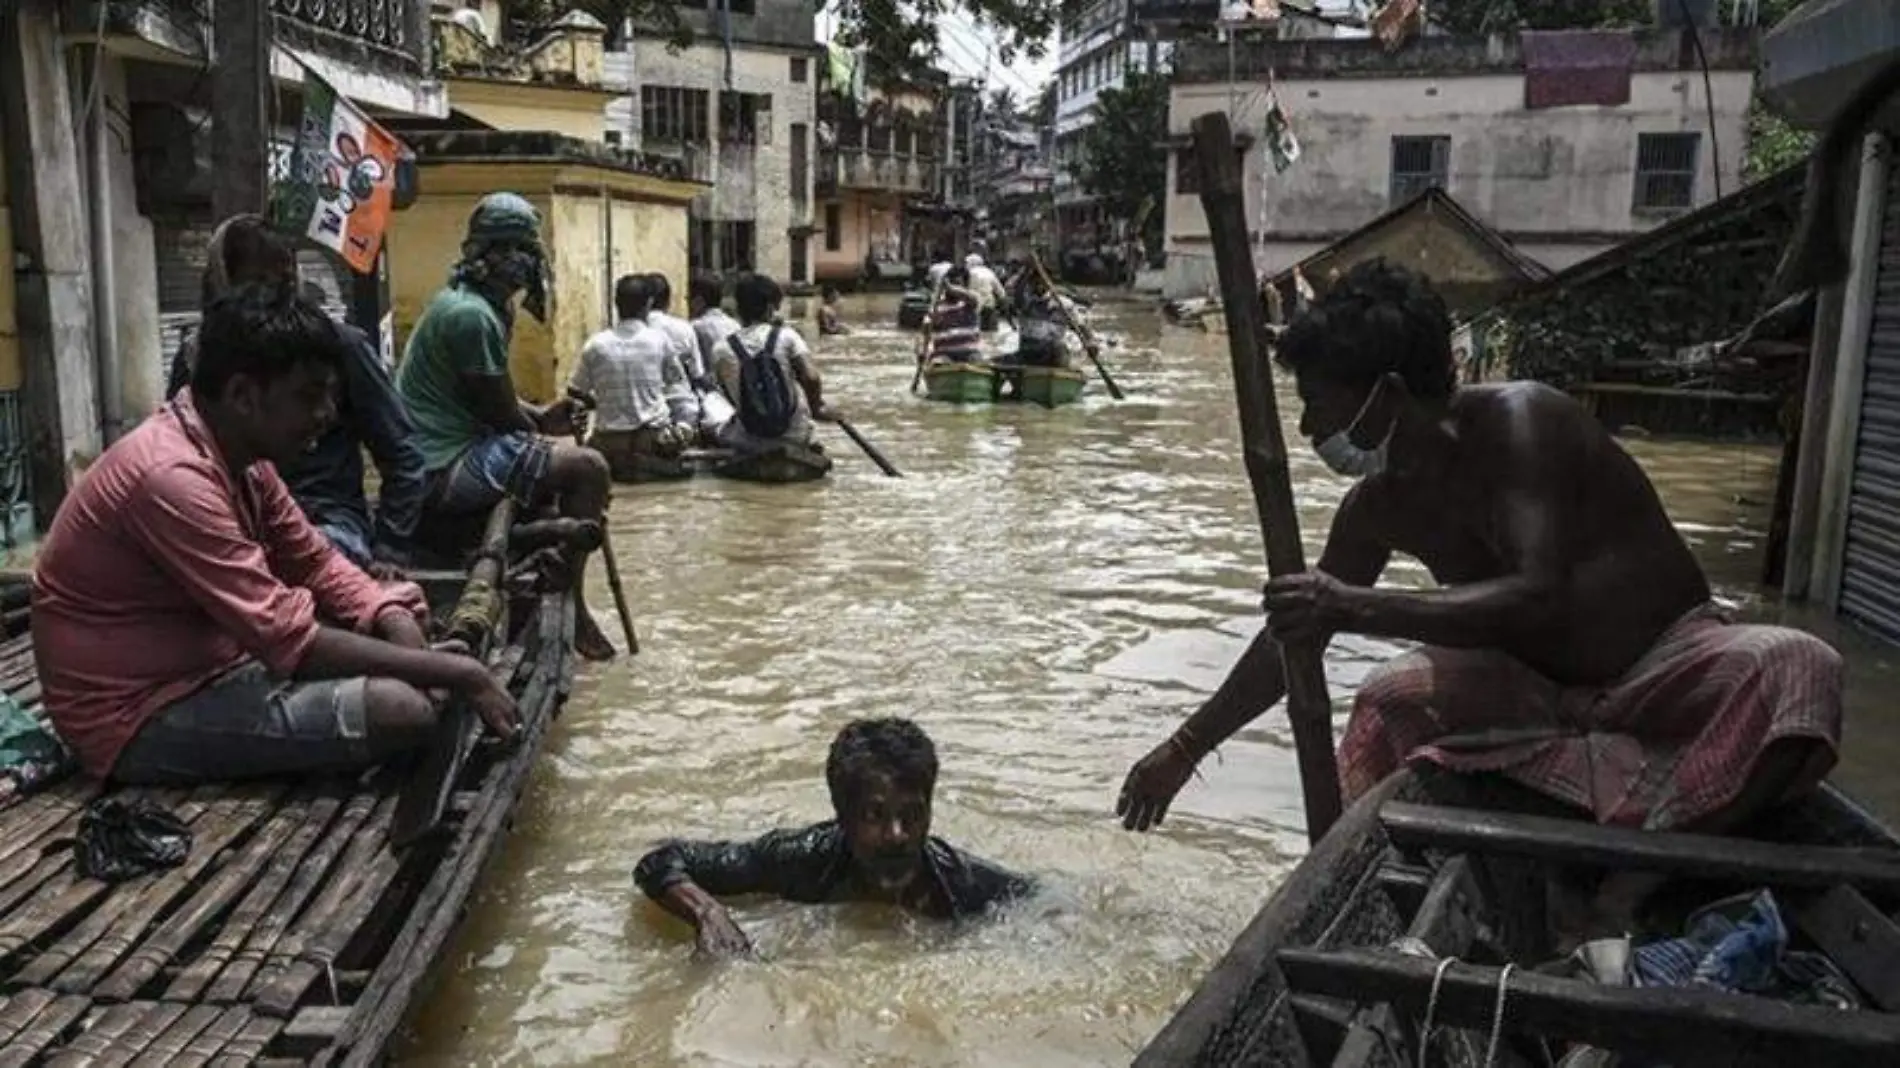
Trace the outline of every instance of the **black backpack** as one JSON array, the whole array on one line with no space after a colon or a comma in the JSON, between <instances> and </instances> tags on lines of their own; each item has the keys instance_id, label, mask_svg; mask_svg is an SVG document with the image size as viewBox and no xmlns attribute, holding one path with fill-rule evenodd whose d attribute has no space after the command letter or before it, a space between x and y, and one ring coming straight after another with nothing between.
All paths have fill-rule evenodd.
<instances>
[{"instance_id":1,"label":"black backpack","mask_svg":"<svg viewBox=\"0 0 1900 1068\"><path fill-rule=\"evenodd\" d=\"M759 439L780 438L789 431L798 411L794 383L791 379L786 362L773 358L781 328L775 324L769 332L760 353L748 353L736 332L726 340L739 362L738 397L734 399L741 425L751 437Z\"/></svg>"}]
</instances>

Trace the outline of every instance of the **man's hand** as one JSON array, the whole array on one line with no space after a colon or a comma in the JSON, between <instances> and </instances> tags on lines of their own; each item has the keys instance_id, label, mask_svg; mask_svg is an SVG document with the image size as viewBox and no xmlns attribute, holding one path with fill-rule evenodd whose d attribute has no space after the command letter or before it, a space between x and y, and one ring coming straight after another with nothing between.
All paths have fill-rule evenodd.
<instances>
[{"instance_id":1,"label":"man's hand","mask_svg":"<svg viewBox=\"0 0 1900 1068\"><path fill-rule=\"evenodd\" d=\"M542 410L538 422L538 429L544 434L557 437L573 435L591 406L573 396L568 396L551 404Z\"/></svg>"},{"instance_id":2,"label":"man's hand","mask_svg":"<svg viewBox=\"0 0 1900 1068\"><path fill-rule=\"evenodd\" d=\"M514 698L488 668L478 660L468 656L466 660L470 667L466 680L456 689L492 732L505 741L513 740L519 730L519 710Z\"/></svg>"},{"instance_id":3,"label":"man's hand","mask_svg":"<svg viewBox=\"0 0 1900 1068\"><path fill-rule=\"evenodd\" d=\"M375 559L370 562L364 570L371 578L384 583L405 581L409 578L400 566L392 562L381 559Z\"/></svg>"},{"instance_id":4,"label":"man's hand","mask_svg":"<svg viewBox=\"0 0 1900 1068\"><path fill-rule=\"evenodd\" d=\"M428 645L421 625L413 613L403 607L392 607L385 610L376 617L373 633L384 640L409 649L426 649Z\"/></svg>"},{"instance_id":5,"label":"man's hand","mask_svg":"<svg viewBox=\"0 0 1900 1068\"><path fill-rule=\"evenodd\" d=\"M815 421L826 422L836 422L840 417L839 413L829 405L821 405L811 411L811 416Z\"/></svg>"},{"instance_id":6,"label":"man's hand","mask_svg":"<svg viewBox=\"0 0 1900 1068\"><path fill-rule=\"evenodd\" d=\"M1284 644L1325 641L1342 628L1350 617L1350 588L1324 571L1309 570L1301 573L1273 578L1266 584L1263 603L1267 616L1267 625L1276 640Z\"/></svg>"},{"instance_id":7,"label":"man's hand","mask_svg":"<svg viewBox=\"0 0 1900 1068\"><path fill-rule=\"evenodd\" d=\"M1172 736L1137 762L1128 773L1116 804L1116 813L1127 830L1145 832L1160 825L1173 800L1194 772L1197 762L1190 756L1184 743Z\"/></svg>"},{"instance_id":8,"label":"man's hand","mask_svg":"<svg viewBox=\"0 0 1900 1068\"><path fill-rule=\"evenodd\" d=\"M722 905L714 904L701 914L696 925L697 933L697 948L700 953L714 958L755 957L756 952L747 935Z\"/></svg>"}]
</instances>

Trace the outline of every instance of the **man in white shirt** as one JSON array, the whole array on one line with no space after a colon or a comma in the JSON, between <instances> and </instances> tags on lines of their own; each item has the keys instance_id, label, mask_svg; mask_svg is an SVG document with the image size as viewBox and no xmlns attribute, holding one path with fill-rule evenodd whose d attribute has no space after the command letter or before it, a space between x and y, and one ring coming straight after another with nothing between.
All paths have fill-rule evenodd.
<instances>
[{"instance_id":1,"label":"man in white shirt","mask_svg":"<svg viewBox=\"0 0 1900 1068\"><path fill-rule=\"evenodd\" d=\"M594 335L583 348L569 386L596 399L596 429L591 444L606 457L615 481L638 481L668 471L674 458L696 437L697 403L672 338L649 321L652 293L649 276L625 275L616 283L615 300L619 321L611 328ZM692 413L688 420L676 418L680 412Z\"/></svg>"},{"instance_id":2,"label":"man in white shirt","mask_svg":"<svg viewBox=\"0 0 1900 1068\"><path fill-rule=\"evenodd\" d=\"M730 402L711 379L714 349L719 342L739 331L742 325L723 309L723 286L717 277L701 272L689 285L688 306L701 366L707 369L707 380L700 384L701 396L700 432L705 441L716 444L724 428L736 413Z\"/></svg>"},{"instance_id":3,"label":"man in white shirt","mask_svg":"<svg viewBox=\"0 0 1900 1068\"><path fill-rule=\"evenodd\" d=\"M822 401L822 382L812 362L810 350L796 330L774 320L782 294L776 282L761 273L742 277L735 290L740 329L719 340L713 350L713 371L720 388L739 413L727 423L720 442L742 453L760 453L787 446L810 446L813 434L813 418L830 419ZM768 399L769 407L761 407L748 396L742 374L743 363L752 360L772 361L777 373L764 379L783 383L784 392Z\"/></svg>"},{"instance_id":4,"label":"man in white shirt","mask_svg":"<svg viewBox=\"0 0 1900 1068\"><path fill-rule=\"evenodd\" d=\"M982 330L987 332L996 329L998 316L1008 303L1007 293L995 272L985 264L984 257L979 253L972 252L964 259L969 278L969 289L977 299Z\"/></svg>"},{"instance_id":5,"label":"man in white shirt","mask_svg":"<svg viewBox=\"0 0 1900 1068\"><path fill-rule=\"evenodd\" d=\"M651 310L648 315L648 322L664 332L671 342L673 349L693 383L701 389L710 387L707 377L708 369L702 361L694 328L685 320L670 314L671 288L668 280L662 273L654 272L644 276L652 296Z\"/></svg>"}]
</instances>

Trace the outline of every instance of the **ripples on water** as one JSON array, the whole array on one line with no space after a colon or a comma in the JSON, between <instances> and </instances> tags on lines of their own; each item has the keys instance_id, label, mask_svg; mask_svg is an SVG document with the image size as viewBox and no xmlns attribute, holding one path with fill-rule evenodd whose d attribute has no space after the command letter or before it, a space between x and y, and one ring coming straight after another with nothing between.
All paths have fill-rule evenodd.
<instances>
[{"instance_id":1,"label":"ripples on water","mask_svg":"<svg viewBox=\"0 0 1900 1068\"><path fill-rule=\"evenodd\" d=\"M1114 404L1095 382L1081 405L1064 410L945 407L909 396L913 336L875 327L815 345L829 396L908 476L886 480L835 430L820 428L838 463L827 484L774 487L711 480L617 489L611 526L642 637L642 655L583 675L405 1057L432 1063L1083 1065L1127 1063L1221 953L1304 849L1295 764L1284 717L1267 715L1206 764L1156 835L1123 833L1110 813L1124 771L1214 688L1257 627L1261 548L1239 452L1224 336L1160 330L1151 305L1125 305L1107 325L1127 340L1106 355L1129 400ZM933 734L942 763L933 830L960 846L1043 877L1056 891L1000 923L958 931L873 908L747 903L733 910L763 950L765 963L715 964L693 960L687 929L646 903L630 883L631 864L659 836L740 836L829 816L822 764L831 736L853 717L909 715ZM1343 488L1293 435L1297 401L1281 391L1310 561ZM1711 497L1702 540L1741 558L1761 523L1720 504L1733 453L1685 460ZM1341 640L1328 657L1336 703L1394 648L1382 642ZM894 296L847 305L857 324L889 320ZM1668 446L1640 442L1652 464L1670 460ZM1417 570L1394 569L1387 581L1422 581ZM605 587L589 594L610 624Z\"/></svg>"}]
</instances>

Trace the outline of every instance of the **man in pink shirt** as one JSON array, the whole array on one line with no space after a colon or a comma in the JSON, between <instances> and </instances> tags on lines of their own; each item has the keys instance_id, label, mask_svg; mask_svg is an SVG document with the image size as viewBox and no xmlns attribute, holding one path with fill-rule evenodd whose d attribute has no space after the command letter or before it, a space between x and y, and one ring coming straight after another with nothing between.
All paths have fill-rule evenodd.
<instances>
[{"instance_id":1,"label":"man in pink shirt","mask_svg":"<svg viewBox=\"0 0 1900 1068\"><path fill-rule=\"evenodd\" d=\"M251 285L219 298L207 307L191 386L107 451L59 508L35 567L32 618L36 661L50 719L90 774L129 783L179 784L365 767L424 742L437 720L430 689L458 693L495 732L508 737L518 724L514 700L475 658L428 648L421 629L422 595L412 584L380 585L341 555L310 525L272 465L307 450L335 416L334 394L344 339L317 307L276 287Z\"/></svg>"}]
</instances>

